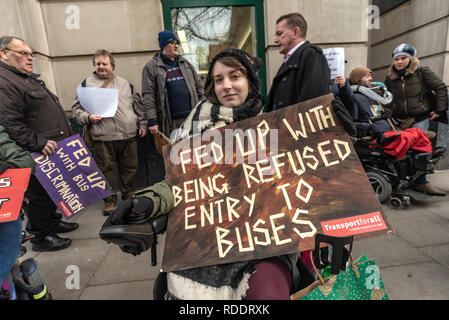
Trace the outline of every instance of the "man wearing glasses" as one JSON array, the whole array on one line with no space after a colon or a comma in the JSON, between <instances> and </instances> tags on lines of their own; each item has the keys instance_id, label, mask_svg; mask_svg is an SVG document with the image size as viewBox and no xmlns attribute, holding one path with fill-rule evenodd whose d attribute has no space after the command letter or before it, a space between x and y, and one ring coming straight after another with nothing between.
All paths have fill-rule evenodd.
<instances>
[{"instance_id":1,"label":"man wearing glasses","mask_svg":"<svg viewBox=\"0 0 449 320\"><path fill-rule=\"evenodd\" d=\"M142 77L142 90L143 102L147 118L150 132L154 135L160 131L169 137L172 130L178 128L203 96L204 90L201 79L196 72L193 66L184 58L178 53L179 42L178 38L170 31L161 31L158 36L158 40L161 52L156 54L144 67Z\"/></svg>"},{"instance_id":2,"label":"man wearing glasses","mask_svg":"<svg viewBox=\"0 0 449 320\"><path fill-rule=\"evenodd\" d=\"M123 200L134 197L134 180L138 167L138 151L136 137L137 132L142 139L147 134L147 122L145 117L140 94L134 91L134 86L125 79L114 74L116 64L113 55L105 49L99 49L94 53L92 61L95 71L81 83L81 87L108 88L117 90L119 97L117 111L113 117L102 117L97 114L91 114L82 107L77 96L72 107L72 115L80 125L87 126L92 140L91 150L93 151L97 164L114 191L113 195L104 199L103 215L108 216L115 210L118 200L117 191L121 190L121 196Z\"/></svg>"},{"instance_id":3,"label":"man wearing glasses","mask_svg":"<svg viewBox=\"0 0 449 320\"><path fill-rule=\"evenodd\" d=\"M44 82L38 79L39 75L33 73L33 67L34 55L29 46L22 40L16 37L5 36L0 38L0 124L4 126L11 138L23 149L30 152L38 152L48 156L54 153L57 148L57 142L73 135L70 125L64 110L57 97L46 87ZM72 231L79 227L77 223L68 223L61 221L62 215L56 211L56 206L34 175L32 175L25 196L29 201L26 212L28 220L26 230L37 237L31 240L33 251L52 251L65 249L71 245L71 239L58 237L57 233L63 233Z\"/></svg>"}]
</instances>

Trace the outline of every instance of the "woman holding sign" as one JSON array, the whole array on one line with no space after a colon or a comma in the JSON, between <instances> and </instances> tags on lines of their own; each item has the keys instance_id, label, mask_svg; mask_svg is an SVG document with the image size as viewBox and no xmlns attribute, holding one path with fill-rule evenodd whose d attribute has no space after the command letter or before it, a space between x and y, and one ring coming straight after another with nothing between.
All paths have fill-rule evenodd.
<instances>
[{"instance_id":1,"label":"woman holding sign","mask_svg":"<svg viewBox=\"0 0 449 320\"><path fill-rule=\"evenodd\" d=\"M201 299L233 300L238 299L265 299L269 300L282 299L289 299L290 294L297 291L299 286L299 272L296 264L302 264L298 253L278 257L209 266L171 272L167 273L168 299L194 300ZM227 49L215 56L210 65L205 87L205 95L207 99L200 102L192 111L180 128L172 134L172 141L178 141L196 133L225 126L233 122L239 121L259 115L262 111L263 105L263 98L260 92L260 82L257 76L257 71L261 65L261 60L251 56L244 51L236 49ZM106 222L103 228L112 225L126 224L139 213L152 212L148 215L152 217L168 213L174 206L174 197L171 189L164 180L145 190L144 196L122 203ZM311 275L301 273L302 280ZM305 266L302 270L308 271Z\"/></svg>"}]
</instances>

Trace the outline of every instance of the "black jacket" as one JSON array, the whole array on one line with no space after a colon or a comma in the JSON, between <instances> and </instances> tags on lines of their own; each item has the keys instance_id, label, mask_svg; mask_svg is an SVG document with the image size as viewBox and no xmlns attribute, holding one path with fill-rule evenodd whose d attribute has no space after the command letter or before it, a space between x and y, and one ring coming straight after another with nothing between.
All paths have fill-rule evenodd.
<instances>
[{"instance_id":1,"label":"black jacket","mask_svg":"<svg viewBox=\"0 0 449 320\"><path fill-rule=\"evenodd\" d=\"M448 111L448 91L445 83L429 68L424 66L420 67L420 60L415 56L407 68L403 77L394 72L393 65L389 67L387 76L385 80L385 84L390 92L394 95L391 108L393 112L393 116L399 119L406 119L410 117L415 117L417 122L428 118L430 110L442 115ZM426 88L435 92L435 105L431 106L428 96L424 94Z\"/></svg>"},{"instance_id":2,"label":"black jacket","mask_svg":"<svg viewBox=\"0 0 449 320\"><path fill-rule=\"evenodd\" d=\"M335 97L339 97L347 109L351 114L353 113L354 99L354 94L351 88L350 84L349 79L347 79L344 86L341 88L336 84L332 81L331 82L330 87L330 91L333 93Z\"/></svg>"},{"instance_id":3,"label":"black jacket","mask_svg":"<svg viewBox=\"0 0 449 320\"><path fill-rule=\"evenodd\" d=\"M380 105L376 101L365 95L359 92L354 92L354 104L352 116L356 126L358 132L358 136L370 135L374 135L378 133L382 133L394 130L393 129L388 122L386 116L381 119L378 118L384 116L385 112L383 112L379 115L375 115L371 110L371 106L376 105ZM377 117L377 119L372 121L370 120Z\"/></svg>"},{"instance_id":4,"label":"black jacket","mask_svg":"<svg viewBox=\"0 0 449 320\"><path fill-rule=\"evenodd\" d=\"M27 75L22 73L0 61L0 124L4 126L10 137L14 141L25 150L31 152L41 152L48 140L58 141L70 137L73 133L69 122L65 112L57 97L46 87L43 81L37 79L39 75L35 74Z\"/></svg>"},{"instance_id":5,"label":"black jacket","mask_svg":"<svg viewBox=\"0 0 449 320\"><path fill-rule=\"evenodd\" d=\"M310 44L307 40L305 43L301 45L279 69L273 81L268 97L267 105L265 110L266 112L285 107L314 98L330 93L330 70L327 61L320 48Z\"/></svg>"}]
</instances>

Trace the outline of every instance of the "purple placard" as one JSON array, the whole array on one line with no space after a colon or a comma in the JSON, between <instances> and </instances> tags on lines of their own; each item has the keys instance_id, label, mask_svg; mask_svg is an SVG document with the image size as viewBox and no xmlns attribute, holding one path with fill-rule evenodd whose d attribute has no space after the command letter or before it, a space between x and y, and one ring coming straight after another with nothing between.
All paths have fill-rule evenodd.
<instances>
[{"instance_id":1,"label":"purple placard","mask_svg":"<svg viewBox=\"0 0 449 320\"><path fill-rule=\"evenodd\" d=\"M50 156L46 156L38 153L32 153L32 157L36 163L36 170L35 175L53 201L62 211L67 218L71 218L92 204L113 194L112 190L99 168L97 166L89 150L85 145L79 134L78 134L57 142L58 147L56 152Z\"/></svg>"}]
</instances>

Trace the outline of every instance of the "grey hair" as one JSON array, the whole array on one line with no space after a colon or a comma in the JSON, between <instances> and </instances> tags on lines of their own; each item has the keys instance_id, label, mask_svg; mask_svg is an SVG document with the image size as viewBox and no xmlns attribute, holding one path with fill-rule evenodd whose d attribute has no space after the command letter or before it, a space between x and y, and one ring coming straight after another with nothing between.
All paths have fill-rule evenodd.
<instances>
[{"instance_id":1,"label":"grey hair","mask_svg":"<svg viewBox=\"0 0 449 320\"><path fill-rule=\"evenodd\" d=\"M9 49L9 47L8 47L12 40L16 39L25 43L25 41L20 38L13 36L4 36L0 38L0 49Z\"/></svg>"}]
</instances>

